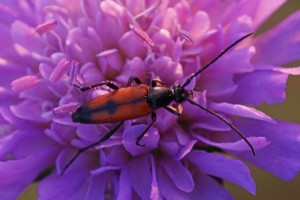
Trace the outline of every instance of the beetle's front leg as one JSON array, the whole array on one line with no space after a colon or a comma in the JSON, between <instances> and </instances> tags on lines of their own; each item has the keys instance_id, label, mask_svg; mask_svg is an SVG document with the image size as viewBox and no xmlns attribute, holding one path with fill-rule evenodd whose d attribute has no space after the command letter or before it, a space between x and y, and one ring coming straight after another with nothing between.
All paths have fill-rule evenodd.
<instances>
[{"instance_id":1,"label":"beetle's front leg","mask_svg":"<svg viewBox=\"0 0 300 200\"><path fill-rule=\"evenodd\" d=\"M182 108L180 104L179 103L179 108L178 109L170 105L165 107L164 108L168 111L175 115L180 116L182 112Z\"/></svg>"},{"instance_id":2,"label":"beetle's front leg","mask_svg":"<svg viewBox=\"0 0 300 200\"><path fill-rule=\"evenodd\" d=\"M156 120L157 117L155 112L152 112L151 116L152 120L152 121L142 133L137 137L136 141L136 145L141 146L145 146L144 144L140 144L140 140L143 138L146 133L150 128Z\"/></svg>"}]
</instances>

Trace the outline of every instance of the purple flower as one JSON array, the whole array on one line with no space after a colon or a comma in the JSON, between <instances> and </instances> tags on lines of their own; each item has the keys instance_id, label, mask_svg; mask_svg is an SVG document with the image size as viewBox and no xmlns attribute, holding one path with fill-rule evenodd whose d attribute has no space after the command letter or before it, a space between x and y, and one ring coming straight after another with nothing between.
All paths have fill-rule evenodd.
<instances>
[{"instance_id":1,"label":"purple flower","mask_svg":"<svg viewBox=\"0 0 300 200\"><path fill-rule=\"evenodd\" d=\"M181 84L193 73L211 60L230 44L245 34L253 32L278 8L283 4L285 0L269 1L250 0L238 1L165 1L161 0L145 1L124 0L116 1L84 0L62 1L38 1L13 0L1 2L0 87L0 199L15 199L31 183L37 180L39 199L182 199L233 199L222 184L222 180L231 181L255 195L255 183L248 168L243 161L247 161L287 181L295 177L300 169L300 125L276 120L251 106L279 103L285 101L285 88L288 75L300 75L300 68L283 68L282 66L300 58L299 24L300 13L296 12L272 29L260 35L248 38L226 54L186 87L194 91L194 101L218 113L237 127L253 145L257 155L253 156L247 144L226 124L214 116L186 102L182 104L182 115L178 117L163 109L157 109L157 120L141 141L145 148L135 145L136 139L151 121L150 116L126 121L111 138L81 154L61 177L62 170L79 149L92 144L115 127L115 123L90 125L71 122L71 115L79 105L108 92L107 88L99 87L83 93L72 85L89 86L108 79L123 87L130 76L137 76L147 85L154 78L158 78L169 87L177 83Z\"/></svg>"}]
</instances>

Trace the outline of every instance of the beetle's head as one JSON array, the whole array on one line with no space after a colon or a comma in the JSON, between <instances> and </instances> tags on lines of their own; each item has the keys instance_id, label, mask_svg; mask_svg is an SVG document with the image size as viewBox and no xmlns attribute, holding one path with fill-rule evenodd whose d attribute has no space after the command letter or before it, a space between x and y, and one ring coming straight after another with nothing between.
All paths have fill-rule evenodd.
<instances>
[{"instance_id":1,"label":"beetle's head","mask_svg":"<svg viewBox=\"0 0 300 200\"><path fill-rule=\"evenodd\" d=\"M187 98L192 98L193 96L193 91L191 90L187 90L183 88L183 87L178 84L174 84L176 85L173 85L172 89L174 94L174 101L177 103L182 103Z\"/></svg>"}]
</instances>

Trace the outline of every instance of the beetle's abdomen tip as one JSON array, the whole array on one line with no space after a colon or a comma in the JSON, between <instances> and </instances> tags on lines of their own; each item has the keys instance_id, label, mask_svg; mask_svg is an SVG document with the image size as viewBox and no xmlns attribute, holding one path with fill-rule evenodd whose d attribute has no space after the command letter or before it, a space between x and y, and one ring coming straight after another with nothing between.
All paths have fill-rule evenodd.
<instances>
[{"instance_id":1,"label":"beetle's abdomen tip","mask_svg":"<svg viewBox=\"0 0 300 200\"><path fill-rule=\"evenodd\" d=\"M80 116L77 111L73 113L72 116L72 121L75 122L80 122L81 120L80 121Z\"/></svg>"}]
</instances>

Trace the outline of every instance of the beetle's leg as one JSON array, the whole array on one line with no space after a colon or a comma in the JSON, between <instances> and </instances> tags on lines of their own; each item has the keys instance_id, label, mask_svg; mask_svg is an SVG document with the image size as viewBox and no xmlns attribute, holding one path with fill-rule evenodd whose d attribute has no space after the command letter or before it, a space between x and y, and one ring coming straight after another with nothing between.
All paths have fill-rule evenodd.
<instances>
[{"instance_id":1,"label":"beetle's leg","mask_svg":"<svg viewBox=\"0 0 300 200\"><path fill-rule=\"evenodd\" d=\"M82 92L90 89L104 85L105 85L110 88L114 90L118 90L119 88L117 85L110 81L102 81L104 82L100 82L100 83L85 87L80 87L74 84L75 87L79 88Z\"/></svg>"},{"instance_id":2,"label":"beetle's leg","mask_svg":"<svg viewBox=\"0 0 300 200\"><path fill-rule=\"evenodd\" d=\"M170 112L175 115L180 116L182 112L182 110L178 109L177 109L174 107L170 105L169 105L165 107L164 108Z\"/></svg>"},{"instance_id":3,"label":"beetle's leg","mask_svg":"<svg viewBox=\"0 0 300 200\"><path fill-rule=\"evenodd\" d=\"M127 85L126 83L126 87L127 87L133 84L131 83L135 83L134 82L138 85L142 83L140 79L134 76L131 76L128 80Z\"/></svg>"},{"instance_id":4,"label":"beetle's leg","mask_svg":"<svg viewBox=\"0 0 300 200\"><path fill-rule=\"evenodd\" d=\"M75 156L71 159L63 169L61 173L62 176L65 172L70 166L80 155L81 154L87 150L97 145L102 142L106 141L108 139L118 130L123 123L125 121L123 121L119 123L116 127L111 130L100 139L94 143L83 148L79 149Z\"/></svg>"},{"instance_id":5,"label":"beetle's leg","mask_svg":"<svg viewBox=\"0 0 300 200\"><path fill-rule=\"evenodd\" d=\"M155 87L159 84L162 86L167 86L159 79L153 79L151 82L151 87Z\"/></svg>"},{"instance_id":6,"label":"beetle's leg","mask_svg":"<svg viewBox=\"0 0 300 200\"><path fill-rule=\"evenodd\" d=\"M143 143L143 145L139 143L140 141L143 137L153 124L156 120L156 116L155 112L152 112L151 116L152 120L152 121L147 127L136 139L136 145L141 146L145 146Z\"/></svg>"}]
</instances>

